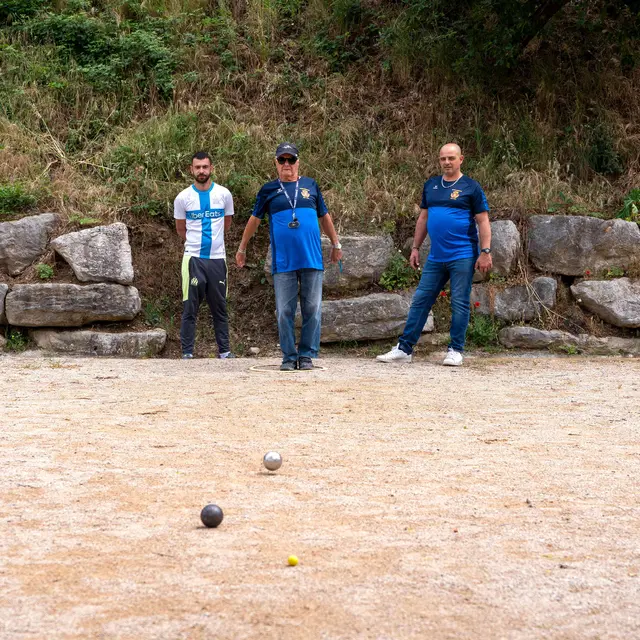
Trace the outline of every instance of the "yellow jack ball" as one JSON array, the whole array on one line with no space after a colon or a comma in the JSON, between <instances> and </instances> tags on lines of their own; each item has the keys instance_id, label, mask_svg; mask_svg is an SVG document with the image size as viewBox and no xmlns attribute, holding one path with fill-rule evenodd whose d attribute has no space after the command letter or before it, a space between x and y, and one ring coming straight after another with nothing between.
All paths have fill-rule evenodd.
<instances>
[{"instance_id":1,"label":"yellow jack ball","mask_svg":"<svg viewBox=\"0 0 640 640\"><path fill-rule=\"evenodd\" d=\"M297 556L293 555L292 555L288 557L288 563L290 566L294 566L298 565L299 560L298 560Z\"/></svg>"}]
</instances>

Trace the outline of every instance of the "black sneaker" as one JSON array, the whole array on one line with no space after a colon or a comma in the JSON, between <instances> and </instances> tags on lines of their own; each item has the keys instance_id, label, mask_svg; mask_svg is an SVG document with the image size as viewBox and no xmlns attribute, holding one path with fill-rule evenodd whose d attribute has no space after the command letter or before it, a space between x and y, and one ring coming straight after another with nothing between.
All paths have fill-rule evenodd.
<instances>
[{"instance_id":1,"label":"black sneaker","mask_svg":"<svg viewBox=\"0 0 640 640\"><path fill-rule=\"evenodd\" d=\"M297 362L295 361L283 361L280 367L280 371L295 371L297 368Z\"/></svg>"},{"instance_id":2,"label":"black sneaker","mask_svg":"<svg viewBox=\"0 0 640 640\"><path fill-rule=\"evenodd\" d=\"M301 370L312 370L314 367L312 360L310 357L300 357L298 363L298 368Z\"/></svg>"}]
</instances>

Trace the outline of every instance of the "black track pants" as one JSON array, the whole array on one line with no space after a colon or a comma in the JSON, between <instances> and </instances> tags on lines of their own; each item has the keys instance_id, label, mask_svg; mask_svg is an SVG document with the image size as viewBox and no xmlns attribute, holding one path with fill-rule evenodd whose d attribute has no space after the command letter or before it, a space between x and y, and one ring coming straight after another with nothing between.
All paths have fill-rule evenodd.
<instances>
[{"instance_id":1,"label":"black track pants","mask_svg":"<svg viewBox=\"0 0 640 640\"><path fill-rule=\"evenodd\" d=\"M182 268L183 309L180 334L181 338L182 353L193 353L195 338L196 320L201 303L205 298L212 314L214 332L220 354L230 351L227 311L226 305L227 285L227 267L225 259L205 259L184 255Z\"/></svg>"}]
</instances>

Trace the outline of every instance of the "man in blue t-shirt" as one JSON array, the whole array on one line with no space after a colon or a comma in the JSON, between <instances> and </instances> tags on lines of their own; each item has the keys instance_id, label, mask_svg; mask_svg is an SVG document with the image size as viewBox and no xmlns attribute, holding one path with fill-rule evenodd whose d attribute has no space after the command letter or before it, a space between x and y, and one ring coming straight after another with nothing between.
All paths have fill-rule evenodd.
<instances>
[{"instance_id":1,"label":"man in blue t-shirt","mask_svg":"<svg viewBox=\"0 0 640 640\"><path fill-rule=\"evenodd\" d=\"M272 270L276 302L276 310L280 344L283 355L281 370L288 371L313 369L312 359L318 356L320 340L323 263L320 229L328 236L332 243L331 262L338 262L342 257L341 245L316 180L299 175L299 152L294 144L285 142L276 147L275 162L278 178L264 185L259 191L252 214L245 228L236 256L236 263L240 268L245 265L247 244L256 231L263 217L268 214L272 257ZM302 319L300 342L296 348L294 323L299 291Z\"/></svg>"},{"instance_id":2,"label":"man in blue t-shirt","mask_svg":"<svg viewBox=\"0 0 640 640\"><path fill-rule=\"evenodd\" d=\"M429 179L424 185L419 217L416 224L410 262L414 269L419 268L419 249L428 234L431 241L430 252L417 289L414 295L405 328L397 346L387 353L376 358L382 362L411 362L413 348L417 342L433 305L444 286L450 279L452 317L451 322L449 347L443 365L458 366L463 362L463 353L470 312L470 297L474 268L486 273L492 266L489 209L484 192L477 182L462 174L461 167L464 157L458 144L447 144L441 148L439 160L443 175Z\"/></svg>"}]
</instances>

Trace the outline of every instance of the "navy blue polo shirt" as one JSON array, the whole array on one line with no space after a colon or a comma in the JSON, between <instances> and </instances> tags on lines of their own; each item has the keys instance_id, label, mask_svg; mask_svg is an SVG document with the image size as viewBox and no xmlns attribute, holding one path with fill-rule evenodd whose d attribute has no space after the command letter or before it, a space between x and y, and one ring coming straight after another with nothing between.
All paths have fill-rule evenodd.
<instances>
[{"instance_id":1,"label":"navy blue polo shirt","mask_svg":"<svg viewBox=\"0 0 640 640\"><path fill-rule=\"evenodd\" d=\"M295 229L288 226L292 219L292 206L283 192L278 179L267 183L259 191L252 215L260 219L264 218L265 214L269 216L270 238L272 254L272 273L281 273L306 268L323 270L323 264L320 229L318 219L326 214L328 210L316 181L310 178L301 176L298 185L299 190L296 208L296 217L301 224ZM289 196L290 202L294 203L296 182L282 182L283 186Z\"/></svg>"},{"instance_id":2,"label":"navy blue polo shirt","mask_svg":"<svg viewBox=\"0 0 640 640\"><path fill-rule=\"evenodd\" d=\"M486 197L478 182L464 175L457 182L444 180L441 176L431 178L425 182L420 207L428 210L427 231L431 241L431 247L428 259L434 262L444 262L477 256L479 251L478 246L478 236L475 215L484 212L490 212Z\"/></svg>"}]
</instances>

